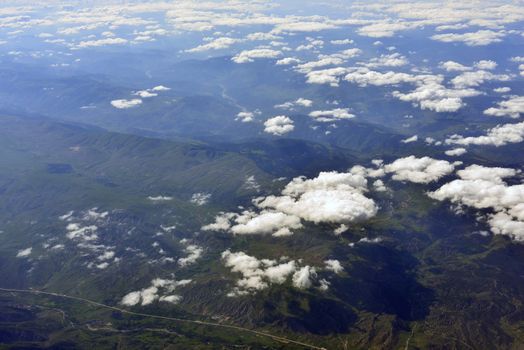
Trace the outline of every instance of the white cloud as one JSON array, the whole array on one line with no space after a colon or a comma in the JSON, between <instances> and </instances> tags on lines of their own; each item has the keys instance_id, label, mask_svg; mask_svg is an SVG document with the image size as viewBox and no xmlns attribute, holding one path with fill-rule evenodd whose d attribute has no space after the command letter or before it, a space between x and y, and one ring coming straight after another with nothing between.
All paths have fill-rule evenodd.
<instances>
[{"instance_id":1,"label":"white cloud","mask_svg":"<svg viewBox=\"0 0 524 350\"><path fill-rule=\"evenodd\" d=\"M147 198L151 201L155 202L170 201L174 198L170 196L166 196L160 195L158 196L150 196Z\"/></svg>"},{"instance_id":2,"label":"white cloud","mask_svg":"<svg viewBox=\"0 0 524 350\"><path fill-rule=\"evenodd\" d=\"M334 45L346 45L353 44L354 42L354 40L350 39L341 39L339 40L331 40L330 43Z\"/></svg>"},{"instance_id":3,"label":"white cloud","mask_svg":"<svg viewBox=\"0 0 524 350\"><path fill-rule=\"evenodd\" d=\"M472 72L465 72L456 77L451 80L451 83L457 88L465 88L469 87L478 86L482 84L486 81L506 81L510 80L510 76L506 75L498 75L482 70Z\"/></svg>"},{"instance_id":4,"label":"white cloud","mask_svg":"<svg viewBox=\"0 0 524 350\"><path fill-rule=\"evenodd\" d=\"M482 70L491 70L495 69L498 65L495 61L489 60L481 60L477 62L476 61L474 66L479 69Z\"/></svg>"},{"instance_id":5,"label":"white cloud","mask_svg":"<svg viewBox=\"0 0 524 350\"><path fill-rule=\"evenodd\" d=\"M458 71L467 71L472 69L457 62L451 61L447 61L445 62L441 62L439 65L440 68L445 70L449 72Z\"/></svg>"},{"instance_id":6,"label":"white cloud","mask_svg":"<svg viewBox=\"0 0 524 350\"><path fill-rule=\"evenodd\" d=\"M295 107L310 107L313 105L313 101L308 99L302 98L298 98L297 100L293 101L289 101L282 104L275 105L274 108L290 110L294 110Z\"/></svg>"},{"instance_id":7,"label":"white cloud","mask_svg":"<svg viewBox=\"0 0 524 350\"><path fill-rule=\"evenodd\" d=\"M343 272L344 270L344 269L339 261L335 259L330 259L324 261L327 270L332 271L338 274Z\"/></svg>"},{"instance_id":8,"label":"white cloud","mask_svg":"<svg viewBox=\"0 0 524 350\"><path fill-rule=\"evenodd\" d=\"M133 94L142 98L147 98L154 97L158 96L158 94L151 92L147 90L141 90L136 92Z\"/></svg>"},{"instance_id":9,"label":"white cloud","mask_svg":"<svg viewBox=\"0 0 524 350\"><path fill-rule=\"evenodd\" d=\"M401 140L401 142L406 144L408 143L412 143L418 141L418 135L414 135L405 139Z\"/></svg>"},{"instance_id":10,"label":"white cloud","mask_svg":"<svg viewBox=\"0 0 524 350\"><path fill-rule=\"evenodd\" d=\"M198 192L193 194L190 200L190 202L198 206L202 206L208 203L211 197L211 194L209 193Z\"/></svg>"},{"instance_id":11,"label":"white cloud","mask_svg":"<svg viewBox=\"0 0 524 350\"><path fill-rule=\"evenodd\" d=\"M287 57L285 58L284 58L277 60L276 65L288 65L300 63L301 61L300 59L293 57Z\"/></svg>"},{"instance_id":12,"label":"white cloud","mask_svg":"<svg viewBox=\"0 0 524 350\"><path fill-rule=\"evenodd\" d=\"M185 251L188 255L186 257L178 259L178 265L182 267L185 267L193 264L201 257L203 252L203 248L193 244L192 244L185 247Z\"/></svg>"},{"instance_id":13,"label":"white cloud","mask_svg":"<svg viewBox=\"0 0 524 350\"><path fill-rule=\"evenodd\" d=\"M219 50L228 48L233 45L237 43L239 43L243 41L242 39L231 38L227 37L220 37L222 38L217 38L205 44L200 45L194 48L185 50L185 52L193 53L194 52L202 52L212 50Z\"/></svg>"},{"instance_id":14,"label":"white cloud","mask_svg":"<svg viewBox=\"0 0 524 350\"><path fill-rule=\"evenodd\" d=\"M365 66L369 68L386 67L398 67L406 65L409 63L405 56L398 53L391 54L384 54L377 58L373 58L367 62L361 63L364 67Z\"/></svg>"},{"instance_id":15,"label":"white cloud","mask_svg":"<svg viewBox=\"0 0 524 350\"><path fill-rule=\"evenodd\" d=\"M119 109L125 109L132 108L138 106L142 104L142 100L140 99L135 99L127 100L123 99L120 99L116 100L112 100L111 103L112 106Z\"/></svg>"},{"instance_id":16,"label":"white cloud","mask_svg":"<svg viewBox=\"0 0 524 350\"><path fill-rule=\"evenodd\" d=\"M367 180L363 175L350 173L322 172L318 177L311 179L300 177L294 179L286 185L280 196L271 195L254 199L253 202L259 211L247 210L240 214L232 213L222 213L217 216L214 223L203 226L201 230L218 231L226 231L236 234L271 234L275 236L283 236L292 234L292 231L302 227L301 220L317 223L335 223L342 224L357 221L367 220L375 215L378 209L373 200L363 196L367 189Z\"/></svg>"},{"instance_id":17,"label":"white cloud","mask_svg":"<svg viewBox=\"0 0 524 350\"><path fill-rule=\"evenodd\" d=\"M111 45L120 45L128 43L128 40L121 38L107 38L103 39L87 41L82 41L75 45L74 44L74 48L84 48L97 47Z\"/></svg>"},{"instance_id":18,"label":"white cloud","mask_svg":"<svg viewBox=\"0 0 524 350\"><path fill-rule=\"evenodd\" d=\"M265 126L264 132L278 136L281 136L290 132L294 130L293 120L286 116L275 116L275 117L268 119L264 122L264 128Z\"/></svg>"},{"instance_id":19,"label":"white cloud","mask_svg":"<svg viewBox=\"0 0 524 350\"><path fill-rule=\"evenodd\" d=\"M518 241L524 241L524 184L508 185L502 180L520 174L520 170L508 168L491 168L478 165L473 165L456 173L461 178L445 184L435 191L428 194L430 197L440 201L448 200L455 204L468 206L478 209L491 209L493 214L487 214L487 222L494 234L500 234L507 235Z\"/></svg>"},{"instance_id":20,"label":"white cloud","mask_svg":"<svg viewBox=\"0 0 524 350\"><path fill-rule=\"evenodd\" d=\"M282 52L277 50L260 48L258 49L246 50L241 52L232 58L234 62L239 64L244 63L252 62L256 59L263 58L276 58L282 54Z\"/></svg>"},{"instance_id":21,"label":"white cloud","mask_svg":"<svg viewBox=\"0 0 524 350\"><path fill-rule=\"evenodd\" d=\"M511 96L508 100L504 101L498 103L498 107L492 107L485 110L483 114L500 117L507 116L513 118L518 118L522 114L524 114L524 96Z\"/></svg>"},{"instance_id":22,"label":"white cloud","mask_svg":"<svg viewBox=\"0 0 524 350\"><path fill-rule=\"evenodd\" d=\"M449 150L445 151L445 154L449 156L460 156L468 152L467 151L465 148L456 148Z\"/></svg>"},{"instance_id":23,"label":"white cloud","mask_svg":"<svg viewBox=\"0 0 524 350\"><path fill-rule=\"evenodd\" d=\"M30 248L23 249L18 251L16 255L17 258L24 258L30 256L32 252L32 247L28 247Z\"/></svg>"},{"instance_id":24,"label":"white cloud","mask_svg":"<svg viewBox=\"0 0 524 350\"><path fill-rule=\"evenodd\" d=\"M461 135L455 134L446 139L445 144L465 145L463 146L472 145L484 145L503 146L509 143L518 143L524 141L524 122L521 123L500 125L488 130L486 135L484 135L473 137L465 137Z\"/></svg>"},{"instance_id":25,"label":"white cloud","mask_svg":"<svg viewBox=\"0 0 524 350\"><path fill-rule=\"evenodd\" d=\"M428 157L417 158L413 156L403 158L399 158L392 163L385 165L384 168L387 173L393 173L392 179L399 181L408 181L416 183L427 183L435 181L453 172L455 165L444 160L438 160Z\"/></svg>"},{"instance_id":26,"label":"white cloud","mask_svg":"<svg viewBox=\"0 0 524 350\"><path fill-rule=\"evenodd\" d=\"M167 91L171 90L171 88L161 85L159 85L154 87L150 90L155 91Z\"/></svg>"},{"instance_id":27,"label":"white cloud","mask_svg":"<svg viewBox=\"0 0 524 350\"><path fill-rule=\"evenodd\" d=\"M494 92L499 93L506 93L511 92L511 88L509 87L501 87L493 89Z\"/></svg>"},{"instance_id":28,"label":"white cloud","mask_svg":"<svg viewBox=\"0 0 524 350\"><path fill-rule=\"evenodd\" d=\"M236 118L235 119L235 120L239 120L244 123L246 123L254 121L255 114L252 112L243 111L238 113Z\"/></svg>"},{"instance_id":29,"label":"white cloud","mask_svg":"<svg viewBox=\"0 0 524 350\"><path fill-rule=\"evenodd\" d=\"M349 108L337 108L330 110L319 110L310 112L309 115L312 119L313 117L315 121L322 122L333 122L339 120L347 119L351 119L355 117L355 115L349 112Z\"/></svg>"},{"instance_id":30,"label":"white cloud","mask_svg":"<svg viewBox=\"0 0 524 350\"><path fill-rule=\"evenodd\" d=\"M260 260L243 252L233 252L226 250L221 255L225 265L230 268L232 272L240 273L242 277L236 282L236 286L228 296L242 295L254 292L268 288L272 284L283 284L293 273L293 280L297 271L301 271L302 269L298 270L298 263L294 260L289 260L284 257L280 258L280 264L276 260L264 259ZM309 286L312 285L310 280Z\"/></svg>"},{"instance_id":31,"label":"white cloud","mask_svg":"<svg viewBox=\"0 0 524 350\"><path fill-rule=\"evenodd\" d=\"M317 275L315 267L305 266L299 270L294 273L292 278L293 286L300 289L306 289L311 287L313 283L312 279L316 278Z\"/></svg>"},{"instance_id":32,"label":"white cloud","mask_svg":"<svg viewBox=\"0 0 524 350\"><path fill-rule=\"evenodd\" d=\"M231 232L234 234L244 235L259 234L271 234L274 236L283 236L291 234L291 230L301 228L302 226L300 218L294 215L289 215L282 212L263 211L259 213L249 212L245 211L235 219L237 224L231 227Z\"/></svg>"},{"instance_id":33,"label":"white cloud","mask_svg":"<svg viewBox=\"0 0 524 350\"><path fill-rule=\"evenodd\" d=\"M502 41L502 38L506 36L506 33L502 31L497 32L490 30L478 30L480 31L458 34L454 33L450 33L433 35L431 39L439 41L448 43L453 42L462 42L469 46L483 46Z\"/></svg>"},{"instance_id":34,"label":"white cloud","mask_svg":"<svg viewBox=\"0 0 524 350\"><path fill-rule=\"evenodd\" d=\"M159 301L173 303L178 303L181 299L180 295L172 294L178 287L188 285L192 280L183 280L179 281L157 278L156 278L151 281L151 286L138 291L130 292L123 297L120 303L126 306L133 306L137 305L146 306L151 304L155 301Z\"/></svg>"}]
</instances>

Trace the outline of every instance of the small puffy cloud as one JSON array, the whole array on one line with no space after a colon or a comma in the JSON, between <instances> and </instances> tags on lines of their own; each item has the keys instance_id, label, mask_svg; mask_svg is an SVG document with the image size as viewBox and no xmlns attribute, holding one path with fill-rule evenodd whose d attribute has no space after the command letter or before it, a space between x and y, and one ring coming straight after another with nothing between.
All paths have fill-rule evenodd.
<instances>
[{"instance_id":1,"label":"small puffy cloud","mask_svg":"<svg viewBox=\"0 0 524 350\"><path fill-rule=\"evenodd\" d=\"M248 112L244 111L238 113L236 118L235 119L235 120L239 120L244 123L246 123L254 121L255 114L252 112Z\"/></svg>"},{"instance_id":2,"label":"small puffy cloud","mask_svg":"<svg viewBox=\"0 0 524 350\"><path fill-rule=\"evenodd\" d=\"M232 58L234 62L239 64L244 63L252 62L256 59L265 58L276 58L282 54L282 52L277 50L261 48L256 49L246 50L241 52Z\"/></svg>"},{"instance_id":3,"label":"small puffy cloud","mask_svg":"<svg viewBox=\"0 0 524 350\"><path fill-rule=\"evenodd\" d=\"M278 136L281 136L290 132L294 130L293 120L286 116L275 116L275 117L268 119L264 122L264 128L265 126L264 132Z\"/></svg>"},{"instance_id":4,"label":"small puffy cloud","mask_svg":"<svg viewBox=\"0 0 524 350\"><path fill-rule=\"evenodd\" d=\"M520 170L496 167L492 168L479 165L472 165L456 173L460 178L445 184L435 191L428 193L430 197L440 201L448 200L456 204L481 209L491 209L493 213L486 216L487 222L494 234L507 235L518 241L524 241L524 184L508 185L503 179L520 175Z\"/></svg>"},{"instance_id":5,"label":"small puffy cloud","mask_svg":"<svg viewBox=\"0 0 524 350\"><path fill-rule=\"evenodd\" d=\"M211 194L209 193L198 192L193 194L190 200L190 202L198 206L202 206L208 203L211 197Z\"/></svg>"},{"instance_id":6,"label":"small puffy cloud","mask_svg":"<svg viewBox=\"0 0 524 350\"><path fill-rule=\"evenodd\" d=\"M228 48L234 44L244 41L242 39L238 39L226 37L222 37L212 40L205 44L203 44L191 49L185 50L185 52L193 53L196 52L202 52L212 50L219 50Z\"/></svg>"},{"instance_id":7,"label":"small puffy cloud","mask_svg":"<svg viewBox=\"0 0 524 350\"><path fill-rule=\"evenodd\" d=\"M467 151L465 148L458 147L460 148L456 148L449 150L445 151L445 154L449 156L460 156L468 152Z\"/></svg>"},{"instance_id":8,"label":"small puffy cloud","mask_svg":"<svg viewBox=\"0 0 524 350\"><path fill-rule=\"evenodd\" d=\"M398 53L393 53L391 54L384 54L379 57L370 59L369 61L361 64L369 68L386 67L398 67L406 65L409 63L405 56Z\"/></svg>"},{"instance_id":9,"label":"small puffy cloud","mask_svg":"<svg viewBox=\"0 0 524 350\"><path fill-rule=\"evenodd\" d=\"M135 99L127 100L123 99L120 99L116 100L112 100L111 103L112 106L119 109L127 109L131 108L136 107L142 104L142 100L140 99Z\"/></svg>"},{"instance_id":10,"label":"small puffy cloud","mask_svg":"<svg viewBox=\"0 0 524 350\"><path fill-rule=\"evenodd\" d=\"M444 160L438 160L428 157L417 158L413 156L403 158L399 158L392 163L384 166L385 173L393 173L392 179L399 181L407 181L417 183L427 183L435 181L453 172L455 167L455 165Z\"/></svg>"},{"instance_id":11,"label":"small puffy cloud","mask_svg":"<svg viewBox=\"0 0 524 350\"><path fill-rule=\"evenodd\" d=\"M302 227L301 220L317 223L331 223L344 224L368 219L376 215L378 208L373 200L363 195L367 190L367 181L364 175L351 173L321 172L318 177L311 179L300 177L294 179L286 185L279 196L272 195L254 199L253 202L259 211L247 210L239 214L233 213L222 213L217 216L214 223L203 226L201 230L214 231L226 231L236 234L271 234L275 236L283 236L292 234L292 231Z\"/></svg>"},{"instance_id":12,"label":"small puffy cloud","mask_svg":"<svg viewBox=\"0 0 524 350\"><path fill-rule=\"evenodd\" d=\"M330 259L324 261L327 270L332 271L338 274L343 272L344 270L344 269L339 261L335 259Z\"/></svg>"},{"instance_id":13,"label":"small puffy cloud","mask_svg":"<svg viewBox=\"0 0 524 350\"><path fill-rule=\"evenodd\" d=\"M414 90L408 93L404 93L394 90L393 95L402 101L411 102L423 109L432 110L436 112L454 112L465 106L461 98L477 96L481 94L481 92L470 88L450 89L442 85L439 78L435 77L428 78L418 84L419 86Z\"/></svg>"},{"instance_id":14,"label":"small puffy cloud","mask_svg":"<svg viewBox=\"0 0 524 350\"><path fill-rule=\"evenodd\" d=\"M156 278L151 281L151 286L138 291L134 291L127 294L123 297L120 303L126 306L133 306L137 305L146 306L151 304L155 301L167 302L176 304L181 300L181 296L172 293L179 287L189 284L192 280L180 280L180 281Z\"/></svg>"},{"instance_id":15,"label":"small puffy cloud","mask_svg":"<svg viewBox=\"0 0 524 350\"><path fill-rule=\"evenodd\" d=\"M467 71L472 69L457 62L453 61L444 61L446 62L442 62L439 64L439 68L443 69L449 72L460 71Z\"/></svg>"},{"instance_id":16,"label":"small puffy cloud","mask_svg":"<svg viewBox=\"0 0 524 350\"><path fill-rule=\"evenodd\" d=\"M128 40L121 38L105 38L103 39L86 41L82 41L72 47L77 48L85 48L96 47L112 45L120 45L128 43Z\"/></svg>"},{"instance_id":17,"label":"small puffy cloud","mask_svg":"<svg viewBox=\"0 0 524 350\"><path fill-rule=\"evenodd\" d=\"M294 110L296 106L297 107L310 107L313 105L313 101L308 99L302 98L298 98L298 99L294 101L290 101L280 104L274 106L274 108L290 110Z\"/></svg>"},{"instance_id":18,"label":"small puffy cloud","mask_svg":"<svg viewBox=\"0 0 524 350\"><path fill-rule=\"evenodd\" d=\"M297 32L315 32L330 29L334 29L338 27L334 24L322 22L308 21L298 21L294 22L286 21L282 23L277 25L276 25L272 32L278 34L284 32L292 33Z\"/></svg>"},{"instance_id":19,"label":"small puffy cloud","mask_svg":"<svg viewBox=\"0 0 524 350\"><path fill-rule=\"evenodd\" d=\"M493 89L494 92L499 93L506 93L511 92L511 88L509 87L499 87L501 88L497 88Z\"/></svg>"},{"instance_id":20,"label":"small puffy cloud","mask_svg":"<svg viewBox=\"0 0 524 350\"><path fill-rule=\"evenodd\" d=\"M479 69L484 70L491 70L495 69L498 65L495 61L489 60L481 60L477 62L475 62L474 66Z\"/></svg>"},{"instance_id":21,"label":"small puffy cloud","mask_svg":"<svg viewBox=\"0 0 524 350\"><path fill-rule=\"evenodd\" d=\"M149 98L158 96L158 94L153 92L151 92L147 90L141 90L136 92L133 94L142 98Z\"/></svg>"},{"instance_id":22,"label":"small puffy cloud","mask_svg":"<svg viewBox=\"0 0 524 350\"><path fill-rule=\"evenodd\" d=\"M354 42L354 40L350 39L340 39L338 40L331 40L330 43L334 45L346 45L353 44Z\"/></svg>"},{"instance_id":23,"label":"small puffy cloud","mask_svg":"<svg viewBox=\"0 0 524 350\"><path fill-rule=\"evenodd\" d=\"M185 251L188 255L186 257L180 258L178 260L178 265L182 267L185 267L193 264L201 257L203 252L203 248L199 246L192 244L185 247Z\"/></svg>"},{"instance_id":24,"label":"small puffy cloud","mask_svg":"<svg viewBox=\"0 0 524 350\"><path fill-rule=\"evenodd\" d=\"M171 88L161 85L159 85L154 87L150 90L155 91L167 91L171 90Z\"/></svg>"},{"instance_id":25,"label":"small puffy cloud","mask_svg":"<svg viewBox=\"0 0 524 350\"><path fill-rule=\"evenodd\" d=\"M340 77L347 73L347 68L341 67L335 67L337 68L332 68L319 70L315 70L307 73L306 75L307 79L307 83L312 84L328 84L334 87L338 87L340 82Z\"/></svg>"},{"instance_id":26,"label":"small puffy cloud","mask_svg":"<svg viewBox=\"0 0 524 350\"><path fill-rule=\"evenodd\" d=\"M401 140L401 142L406 144L408 143L412 143L418 141L418 135L414 135L405 139Z\"/></svg>"},{"instance_id":27,"label":"small puffy cloud","mask_svg":"<svg viewBox=\"0 0 524 350\"><path fill-rule=\"evenodd\" d=\"M242 277L236 282L236 286L231 293L227 294L230 296L244 295L268 288L272 284L283 284L293 274L297 272L298 266L298 262L292 260L286 261L287 259L283 257L280 259L280 263L275 260L265 259L258 259L243 252L233 252L226 250L221 255L223 261L226 267L230 268L233 273L240 273Z\"/></svg>"},{"instance_id":28,"label":"small puffy cloud","mask_svg":"<svg viewBox=\"0 0 524 350\"><path fill-rule=\"evenodd\" d=\"M457 134L452 135L445 140L445 144L451 144L467 146L468 145L484 145L503 146L509 143L518 143L524 141L524 122L519 123L499 125L487 131L486 135L465 137Z\"/></svg>"},{"instance_id":29,"label":"small puffy cloud","mask_svg":"<svg viewBox=\"0 0 524 350\"><path fill-rule=\"evenodd\" d=\"M166 196L161 195L157 196L150 196L147 198L151 201L156 202L170 201L173 200L173 197L169 196Z\"/></svg>"},{"instance_id":30,"label":"small puffy cloud","mask_svg":"<svg viewBox=\"0 0 524 350\"><path fill-rule=\"evenodd\" d=\"M285 58L284 58L277 60L276 65L290 65L300 63L301 61L300 59L293 57L287 57Z\"/></svg>"},{"instance_id":31,"label":"small puffy cloud","mask_svg":"<svg viewBox=\"0 0 524 350\"><path fill-rule=\"evenodd\" d=\"M507 116L513 118L518 118L522 114L524 114L524 96L511 96L508 100L504 101L498 103L498 107L492 107L485 110L484 114L492 116L502 117Z\"/></svg>"},{"instance_id":32,"label":"small puffy cloud","mask_svg":"<svg viewBox=\"0 0 524 350\"><path fill-rule=\"evenodd\" d=\"M451 81L455 88L463 88L480 86L482 84L486 81L508 81L511 77L507 75L497 75L487 71L483 70L478 71L470 72L465 72L454 78Z\"/></svg>"},{"instance_id":33,"label":"small puffy cloud","mask_svg":"<svg viewBox=\"0 0 524 350\"><path fill-rule=\"evenodd\" d=\"M23 249L18 251L16 255L17 258L24 258L30 256L32 252L32 247L28 247L30 248Z\"/></svg>"},{"instance_id":34,"label":"small puffy cloud","mask_svg":"<svg viewBox=\"0 0 524 350\"><path fill-rule=\"evenodd\" d=\"M300 289L306 289L311 287L313 283L312 279L315 279L317 275L315 267L305 266L299 270L294 273L292 278L293 286Z\"/></svg>"},{"instance_id":35,"label":"small puffy cloud","mask_svg":"<svg viewBox=\"0 0 524 350\"><path fill-rule=\"evenodd\" d=\"M338 120L351 119L355 117L355 115L349 112L349 108L338 108L330 110L319 110L310 112L308 115L316 121L321 122L333 122Z\"/></svg>"},{"instance_id":36,"label":"small puffy cloud","mask_svg":"<svg viewBox=\"0 0 524 350\"><path fill-rule=\"evenodd\" d=\"M261 213L245 212L236 219L237 224L230 228L233 234L245 235L256 234L271 234L275 236L283 236L291 234L291 230L301 228L302 226L300 218L294 215L290 215L280 212L262 211Z\"/></svg>"},{"instance_id":37,"label":"small puffy cloud","mask_svg":"<svg viewBox=\"0 0 524 350\"><path fill-rule=\"evenodd\" d=\"M506 36L505 32L501 31L497 32L490 30L480 30L476 32L461 33L463 34L450 33L433 35L431 39L438 41L450 43L453 42L462 42L469 46L483 46L502 41L502 38Z\"/></svg>"}]
</instances>

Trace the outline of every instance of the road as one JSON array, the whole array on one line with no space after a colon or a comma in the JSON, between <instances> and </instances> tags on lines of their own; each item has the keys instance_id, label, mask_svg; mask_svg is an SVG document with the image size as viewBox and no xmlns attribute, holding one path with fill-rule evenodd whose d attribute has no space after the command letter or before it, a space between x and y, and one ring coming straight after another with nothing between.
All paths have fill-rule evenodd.
<instances>
[{"instance_id":1,"label":"road","mask_svg":"<svg viewBox=\"0 0 524 350\"><path fill-rule=\"evenodd\" d=\"M264 332L238 326L224 324L204 321L183 319L179 318L156 315L130 311L128 310L113 306L104 304L91 300L79 297L57 293L28 289L18 289L0 288L0 292L16 293L20 293L51 296L61 298L73 300L104 308L118 311L125 314L165 320L185 323L189 323L206 326L223 328L246 332L272 339L281 343L298 345L308 349L323 350L327 350L326 348L313 345Z\"/></svg>"}]
</instances>

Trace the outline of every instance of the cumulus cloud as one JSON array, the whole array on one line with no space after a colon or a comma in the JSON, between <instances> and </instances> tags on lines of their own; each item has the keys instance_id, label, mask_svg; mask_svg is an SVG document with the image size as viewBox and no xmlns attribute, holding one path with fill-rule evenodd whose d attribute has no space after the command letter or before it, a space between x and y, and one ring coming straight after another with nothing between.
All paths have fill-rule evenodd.
<instances>
[{"instance_id":1,"label":"cumulus cloud","mask_svg":"<svg viewBox=\"0 0 524 350\"><path fill-rule=\"evenodd\" d=\"M268 288L272 284L281 284L285 283L289 276L293 275L293 281L297 272L302 270L303 268L299 270L298 262L294 260L290 260L282 257L279 262L275 260L265 259L260 260L243 252L233 252L226 250L221 255L225 266L230 268L233 273L240 273L242 277L236 282L236 286L231 293L227 294L230 296L244 295ZM312 285L311 279L306 287L304 284L296 285L297 288L307 288Z\"/></svg>"},{"instance_id":2,"label":"cumulus cloud","mask_svg":"<svg viewBox=\"0 0 524 350\"><path fill-rule=\"evenodd\" d=\"M272 195L264 197L254 198L253 203L258 210L246 210L240 214L234 213L222 213L217 216L214 223L203 226L201 230L226 231L235 234L271 234L275 236L285 236L302 227L302 220L317 223L331 223L342 224L369 219L377 213L378 208L372 199L368 198L363 194L367 191L367 181L364 175L360 174L331 172L321 172L318 177L311 179L300 177L294 179L286 185L279 196Z\"/></svg>"},{"instance_id":3,"label":"cumulus cloud","mask_svg":"<svg viewBox=\"0 0 524 350\"><path fill-rule=\"evenodd\" d=\"M344 269L339 261L335 259L330 259L324 261L327 270L332 271L338 274L343 272L344 270Z\"/></svg>"},{"instance_id":4,"label":"cumulus cloud","mask_svg":"<svg viewBox=\"0 0 524 350\"><path fill-rule=\"evenodd\" d=\"M150 201L157 202L169 201L173 200L173 197L169 196L157 195L159 196L148 196L148 198Z\"/></svg>"},{"instance_id":5,"label":"cumulus cloud","mask_svg":"<svg viewBox=\"0 0 524 350\"><path fill-rule=\"evenodd\" d=\"M459 147L460 148L456 148L449 150L445 151L445 154L449 156L460 156L468 152L467 151L465 148Z\"/></svg>"},{"instance_id":6,"label":"cumulus cloud","mask_svg":"<svg viewBox=\"0 0 524 350\"><path fill-rule=\"evenodd\" d=\"M218 38L212 40L205 44L203 44L193 48L185 50L185 52L191 52L189 53L199 52L203 52L211 50L219 50L228 48L234 44L244 41L241 39L232 38L226 37L222 37Z\"/></svg>"},{"instance_id":7,"label":"cumulus cloud","mask_svg":"<svg viewBox=\"0 0 524 350\"><path fill-rule=\"evenodd\" d=\"M24 258L30 256L32 252L32 247L28 247L30 248L23 249L18 251L16 255L17 258Z\"/></svg>"},{"instance_id":8,"label":"cumulus cloud","mask_svg":"<svg viewBox=\"0 0 524 350\"><path fill-rule=\"evenodd\" d=\"M190 202L198 206L202 206L208 203L212 195L209 193L198 192L193 194L190 200Z\"/></svg>"},{"instance_id":9,"label":"cumulus cloud","mask_svg":"<svg viewBox=\"0 0 524 350\"><path fill-rule=\"evenodd\" d=\"M460 178L445 184L435 191L428 194L431 198L441 201L448 200L456 204L481 209L491 209L493 213L486 216L487 222L494 234L507 235L518 241L524 241L524 184L508 185L503 179L520 175L520 170L496 167L486 167L478 165L472 165L456 173Z\"/></svg>"},{"instance_id":10,"label":"cumulus cloud","mask_svg":"<svg viewBox=\"0 0 524 350\"><path fill-rule=\"evenodd\" d=\"M417 158L413 156L403 158L399 158L392 163L384 166L385 172L393 174L392 179L399 181L407 181L417 183L427 183L436 181L442 177L452 173L454 171L455 165L444 160L438 160L428 157Z\"/></svg>"},{"instance_id":11,"label":"cumulus cloud","mask_svg":"<svg viewBox=\"0 0 524 350\"><path fill-rule=\"evenodd\" d=\"M128 40L121 38L106 38L97 40L82 41L72 47L79 49L85 48L96 47L112 45L120 45L128 43Z\"/></svg>"},{"instance_id":12,"label":"cumulus cloud","mask_svg":"<svg viewBox=\"0 0 524 350\"><path fill-rule=\"evenodd\" d=\"M136 107L142 104L142 100L140 99L133 99L129 100L123 99L120 99L116 100L112 100L111 103L112 106L119 109L127 109L131 108Z\"/></svg>"},{"instance_id":13,"label":"cumulus cloud","mask_svg":"<svg viewBox=\"0 0 524 350\"><path fill-rule=\"evenodd\" d=\"M281 136L290 132L294 130L293 120L286 116L275 116L275 117L268 119L264 122L264 128L265 126L264 132L278 136Z\"/></svg>"},{"instance_id":14,"label":"cumulus cloud","mask_svg":"<svg viewBox=\"0 0 524 350\"><path fill-rule=\"evenodd\" d=\"M138 305L145 306L149 305L156 301L167 302L175 304L181 300L181 296L172 293L179 287L189 284L192 280L182 280L178 281L174 280L155 278L152 281L150 286L141 290L128 293L122 299L120 303L126 306L134 306Z\"/></svg>"},{"instance_id":15,"label":"cumulus cloud","mask_svg":"<svg viewBox=\"0 0 524 350\"><path fill-rule=\"evenodd\" d=\"M451 83L457 88L463 88L480 86L482 84L486 81L506 81L510 80L510 76L504 74L498 75L482 70L473 72L465 72L456 77L451 80Z\"/></svg>"},{"instance_id":16,"label":"cumulus cloud","mask_svg":"<svg viewBox=\"0 0 524 350\"><path fill-rule=\"evenodd\" d=\"M518 143L524 141L524 122L520 122L522 123L497 125L497 126L487 131L486 135L465 137L461 135L457 134L452 135L445 140L445 144L451 144L467 146L468 145L484 145L503 146L509 143Z\"/></svg>"},{"instance_id":17,"label":"cumulus cloud","mask_svg":"<svg viewBox=\"0 0 524 350\"><path fill-rule=\"evenodd\" d=\"M310 112L308 115L316 121L321 122L333 122L335 121L354 118L355 116L354 114L350 113L348 108L338 108L330 110L319 110Z\"/></svg>"},{"instance_id":18,"label":"cumulus cloud","mask_svg":"<svg viewBox=\"0 0 524 350\"><path fill-rule=\"evenodd\" d=\"M257 48L259 49L245 50L241 52L232 58L234 62L239 64L244 63L252 62L256 59L265 58L276 58L282 54L282 52L277 50L261 48Z\"/></svg>"},{"instance_id":19,"label":"cumulus cloud","mask_svg":"<svg viewBox=\"0 0 524 350\"><path fill-rule=\"evenodd\" d=\"M479 69L482 70L491 70L495 69L498 65L495 61L489 60L481 60L477 62L476 61L474 66Z\"/></svg>"},{"instance_id":20,"label":"cumulus cloud","mask_svg":"<svg viewBox=\"0 0 524 350\"><path fill-rule=\"evenodd\" d=\"M453 42L462 42L469 46L483 46L502 41L502 38L506 36L506 33L502 31L480 30L476 32L461 33L461 34L454 33L438 34L432 36L431 39L438 41L450 43Z\"/></svg>"},{"instance_id":21,"label":"cumulus cloud","mask_svg":"<svg viewBox=\"0 0 524 350\"><path fill-rule=\"evenodd\" d=\"M317 277L316 269L313 267L308 266L304 266L299 270L294 273L292 278L293 284L296 288L302 289L306 289L311 287L313 283L313 279Z\"/></svg>"},{"instance_id":22,"label":"cumulus cloud","mask_svg":"<svg viewBox=\"0 0 524 350\"><path fill-rule=\"evenodd\" d=\"M524 114L524 96L511 96L508 100L504 101L498 103L498 107L492 107L485 110L484 114L492 116L502 117L507 116L513 118L518 118L522 114Z\"/></svg>"},{"instance_id":23,"label":"cumulus cloud","mask_svg":"<svg viewBox=\"0 0 524 350\"><path fill-rule=\"evenodd\" d=\"M178 265L182 267L185 267L194 264L202 255L203 251L204 251L202 247L192 244L191 245L187 245L184 250L188 255L186 257L180 258L178 260Z\"/></svg>"},{"instance_id":24,"label":"cumulus cloud","mask_svg":"<svg viewBox=\"0 0 524 350\"><path fill-rule=\"evenodd\" d=\"M255 114L256 113L252 112L242 111L244 112L239 112L236 117L235 120L239 120L244 123L248 123L254 121L255 115Z\"/></svg>"},{"instance_id":25,"label":"cumulus cloud","mask_svg":"<svg viewBox=\"0 0 524 350\"><path fill-rule=\"evenodd\" d=\"M439 65L440 68L445 70L449 72L460 71L466 71L471 70L471 67L468 67L461 64L457 62L453 61L444 61L446 62L441 62Z\"/></svg>"},{"instance_id":26,"label":"cumulus cloud","mask_svg":"<svg viewBox=\"0 0 524 350\"><path fill-rule=\"evenodd\" d=\"M414 135L405 139L401 140L401 142L406 144L408 143L412 143L418 141L418 135Z\"/></svg>"},{"instance_id":27,"label":"cumulus cloud","mask_svg":"<svg viewBox=\"0 0 524 350\"><path fill-rule=\"evenodd\" d=\"M394 53L390 54L384 54L379 57L373 58L366 62L361 62L361 64L369 68L386 67L398 67L406 65L409 63L406 57L398 53Z\"/></svg>"},{"instance_id":28,"label":"cumulus cloud","mask_svg":"<svg viewBox=\"0 0 524 350\"><path fill-rule=\"evenodd\" d=\"M290 101L280 104L273 106L276 108L280 109L293 110L297 107L310 107L313 105L313 101L308 99L302 98L298 98L298 99L294 101Z\"/></svg>"}]
</instances>

